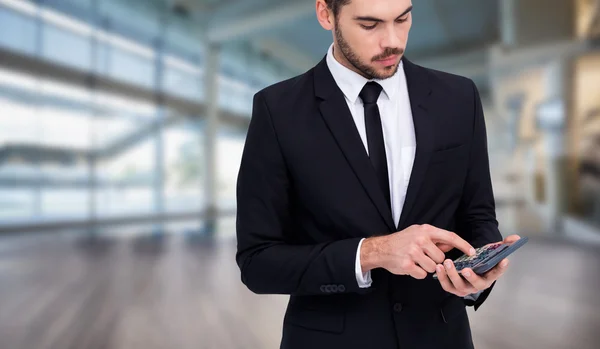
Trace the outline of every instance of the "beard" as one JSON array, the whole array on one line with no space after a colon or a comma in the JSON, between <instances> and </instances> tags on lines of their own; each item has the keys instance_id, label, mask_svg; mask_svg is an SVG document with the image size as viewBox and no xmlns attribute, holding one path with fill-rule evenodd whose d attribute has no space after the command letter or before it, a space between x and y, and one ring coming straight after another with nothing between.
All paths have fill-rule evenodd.
<instances>
[{"instance_id":1,"label":"beard","mask_svg":"<svg viewBox=\"0 0 600 349\"><path fill-rule=\"evenodd\" d=\"M334 30L337 43L342 54L351 65L366 78L370 80L374 79L383 80L391 77L395 75L399 68L399 63L384 68L385 72L380 72L372 66L367 63L362 62L358 56L344 38L339 26L336 26ZM391 48L387 47L384 52L372 58L370 62L383 59L393 55L402 55L405 51L400 48Z\"/></svg>"}]
</instances>

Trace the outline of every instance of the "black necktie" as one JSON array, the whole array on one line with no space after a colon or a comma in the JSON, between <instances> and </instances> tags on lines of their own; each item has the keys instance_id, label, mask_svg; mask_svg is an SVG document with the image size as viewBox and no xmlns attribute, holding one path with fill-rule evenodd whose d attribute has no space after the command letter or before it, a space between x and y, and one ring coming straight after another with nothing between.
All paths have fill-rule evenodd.
<instances>
[{"instance_id":1,"label":"black necktie","mask_svg":"<svg viewBox=\"0 0 600 349\"><path fill-rule=\"evenodd\" d=\"M386 153L382 126L377 101L382 90L382 86L375 82L368 82L363 88L359 95L363 102L364 106L364 111L366 131L368 143L369 155L372 164L375 170L378 181L390 208L391 206L388 172Z\"/></svg>"}]
</instances>

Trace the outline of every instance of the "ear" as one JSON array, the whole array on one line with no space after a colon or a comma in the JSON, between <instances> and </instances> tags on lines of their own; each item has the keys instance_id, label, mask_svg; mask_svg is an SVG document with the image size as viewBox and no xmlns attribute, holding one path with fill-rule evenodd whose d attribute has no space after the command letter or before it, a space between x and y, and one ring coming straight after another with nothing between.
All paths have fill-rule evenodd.
<instances>
[{"instance_id":1,"label":"ear","mask_svg":"<svg viewBox=\"0 0 600 349\"><path fill-rule=\"evenodd\" d=\"M333 30L334 26L334 19L332 11L331 12L324 0L316 0L316 12L317 18L319 22L324 29L329 31Z\"/></svg>"}]
</instances>

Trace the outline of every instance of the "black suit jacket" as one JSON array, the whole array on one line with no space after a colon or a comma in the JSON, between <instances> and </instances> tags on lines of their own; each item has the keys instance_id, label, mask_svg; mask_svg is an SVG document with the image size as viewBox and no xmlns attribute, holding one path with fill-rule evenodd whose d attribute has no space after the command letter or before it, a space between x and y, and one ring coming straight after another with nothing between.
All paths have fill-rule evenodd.
<instances>
[{"instance_id":1,"label":"black suit jacket","mask_svg":"<svg viewBox=\"0 0 600 349\"><path fill-rule=\"evenodd\" d=\"M399 223L394 222L342 93L336 84L324 59L315 67L302 75L266 88L255 95L253 109L237 181L237 262L240 268L242 282L256 294L286 294L290 297L284 320L281 348L346 348L461 349L473 347L465 305L479 307L492 289L486 290L474 304L443 290L438 281L429 276L423 280L394 275L381 268L372 271L372 287L359 289L355 274L355 259L360 238L392 233L416 224L429 224L455 232L476 247L502 240L495 214L495 205L490 177L484 116L477 88L469 79L421 67L403 58L416 134L417 149L404 207ZM446 257L454 258L463 253L454 249Z\"/></svg>"}]
</instances>

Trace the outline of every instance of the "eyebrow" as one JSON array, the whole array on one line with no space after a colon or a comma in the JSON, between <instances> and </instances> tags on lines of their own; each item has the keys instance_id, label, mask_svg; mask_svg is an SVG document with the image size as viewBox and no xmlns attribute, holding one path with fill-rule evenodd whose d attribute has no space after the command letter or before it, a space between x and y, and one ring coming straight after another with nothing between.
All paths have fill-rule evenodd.
<instances>
[{"instance_id":1,"label":"eyebrow","mask_svg":"<svg viewBox=\"0 0 600 349\"><path fill-rule=\"evenodd\" d=\"M377 18L369 16L357 16L353 18L355 19L354 20L364 21L375 22L384 22L384 20ZM410 6L409 8L405 10L402 14L397 17L396 20L404 16L413 10L413 6Z\"/></svg>"}]
</instances>

